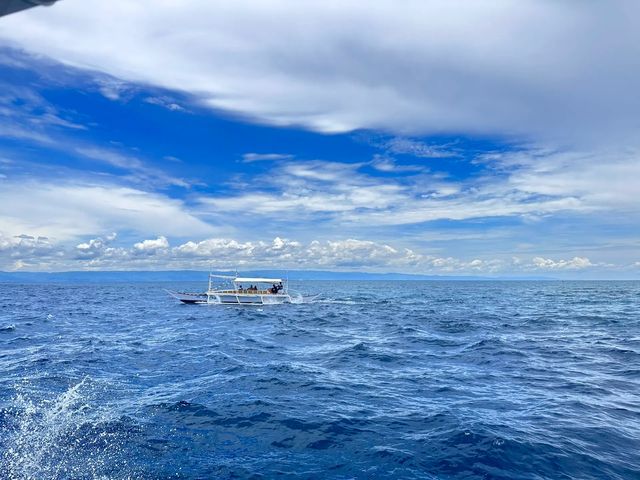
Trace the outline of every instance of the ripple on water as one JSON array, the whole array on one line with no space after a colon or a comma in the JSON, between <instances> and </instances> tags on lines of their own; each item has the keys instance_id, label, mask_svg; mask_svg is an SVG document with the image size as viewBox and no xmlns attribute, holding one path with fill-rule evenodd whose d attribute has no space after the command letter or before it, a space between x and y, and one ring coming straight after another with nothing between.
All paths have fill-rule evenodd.
<instances>
[{"instance_id":1,"label":"ripple on water","mask_svg":"<svg viewBox=\"0 0 640 480\"><path fill-rule=\"evenodd\" d=\"M640 399L638 357L640 350L640 283L610 282L352 282L320 282L303 286L324 296L315 303L259 308L178 305L162 291L167 285L2 286L0 295L0 479L96 479L315 478L516 479L550 478L611 479L640 478ZM198 285L176 285L174 290L195 290Z\"/></svg>"}]
</instances>

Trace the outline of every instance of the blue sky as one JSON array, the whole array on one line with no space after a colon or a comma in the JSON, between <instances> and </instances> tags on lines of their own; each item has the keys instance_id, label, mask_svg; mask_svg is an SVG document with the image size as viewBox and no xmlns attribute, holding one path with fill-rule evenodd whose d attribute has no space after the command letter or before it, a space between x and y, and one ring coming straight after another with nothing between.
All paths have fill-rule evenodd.
<instances>
[{"instance_id":1,"label":"blue sky","mask_svg":"<svg viewBox=\"0 0 640 480\"><path fill-rule=\"evenodd\" d=\"M605 12L583 2L407 2L401 5L381 1L364 10L357 2L218 2L108 2L65 0L50 8L35 9L0 19L0 270L46 271L86 269L293 268L514 276L531 275L579 278L638 278L640 271L640 223L637 97L634 86L640 75L633 61L640 38L628 14L639 9L631 2L617 2Z\"/></svg>"}]
</instances>

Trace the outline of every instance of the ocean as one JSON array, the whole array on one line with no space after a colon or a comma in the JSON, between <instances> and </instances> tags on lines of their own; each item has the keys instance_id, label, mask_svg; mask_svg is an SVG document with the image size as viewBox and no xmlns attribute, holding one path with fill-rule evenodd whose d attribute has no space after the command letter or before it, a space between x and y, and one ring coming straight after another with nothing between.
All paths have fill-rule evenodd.
<instances>
[{"instance_id":1,"label":"ocean","mask_svg":"<svg viewBox=\"0 0 640 480\"><path fill-rule=\"evenodd\" d=\"M291 286L307 294L321 293L321 298L309 303L273 306L181 305L162 289L201 290L204 284L126 283L100 284L0 284L0 479L290 479L640 479L640 282L308 281Z\"/></svg>"}]
</instances>

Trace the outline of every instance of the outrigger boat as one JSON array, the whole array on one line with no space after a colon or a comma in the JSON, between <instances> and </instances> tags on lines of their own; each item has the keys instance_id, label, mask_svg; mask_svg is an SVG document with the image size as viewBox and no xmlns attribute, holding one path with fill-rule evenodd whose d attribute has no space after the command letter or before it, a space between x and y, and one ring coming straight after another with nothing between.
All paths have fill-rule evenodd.
<instances>
[{"instance_id":1,"label":"outrigger boat","mask_svg":"<svg viewBox=\"0 0 640 480\"><path fill-rule=\"evenodd\" d=\"M291 303L295 303L289 292L287 279L277 278L244 277L209 274L208 291L201 293L179 292L166 291L171 295L185 304L242 304L257 305ZM222 278L231 282L233 288L221 289L214 288L213 279Z\"/></svg>"}]
</instances>

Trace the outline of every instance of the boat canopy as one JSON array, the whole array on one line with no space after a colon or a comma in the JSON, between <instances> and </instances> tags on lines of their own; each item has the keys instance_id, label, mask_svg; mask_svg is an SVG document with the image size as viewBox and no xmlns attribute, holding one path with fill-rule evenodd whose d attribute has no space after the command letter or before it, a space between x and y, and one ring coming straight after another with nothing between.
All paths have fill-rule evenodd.
<instances>
[{"instance_id":1,"label":"boat canopy","mask_svg":"<svg viewBox=\"0 0 640 480\"><path fill-rule=\"evenodd\" d=\"M242 277L238 277L233 280L235 284L236 283L279 283L283 281L282 279L276 278L262 278Z\"/></svg>"}]
</instances>

